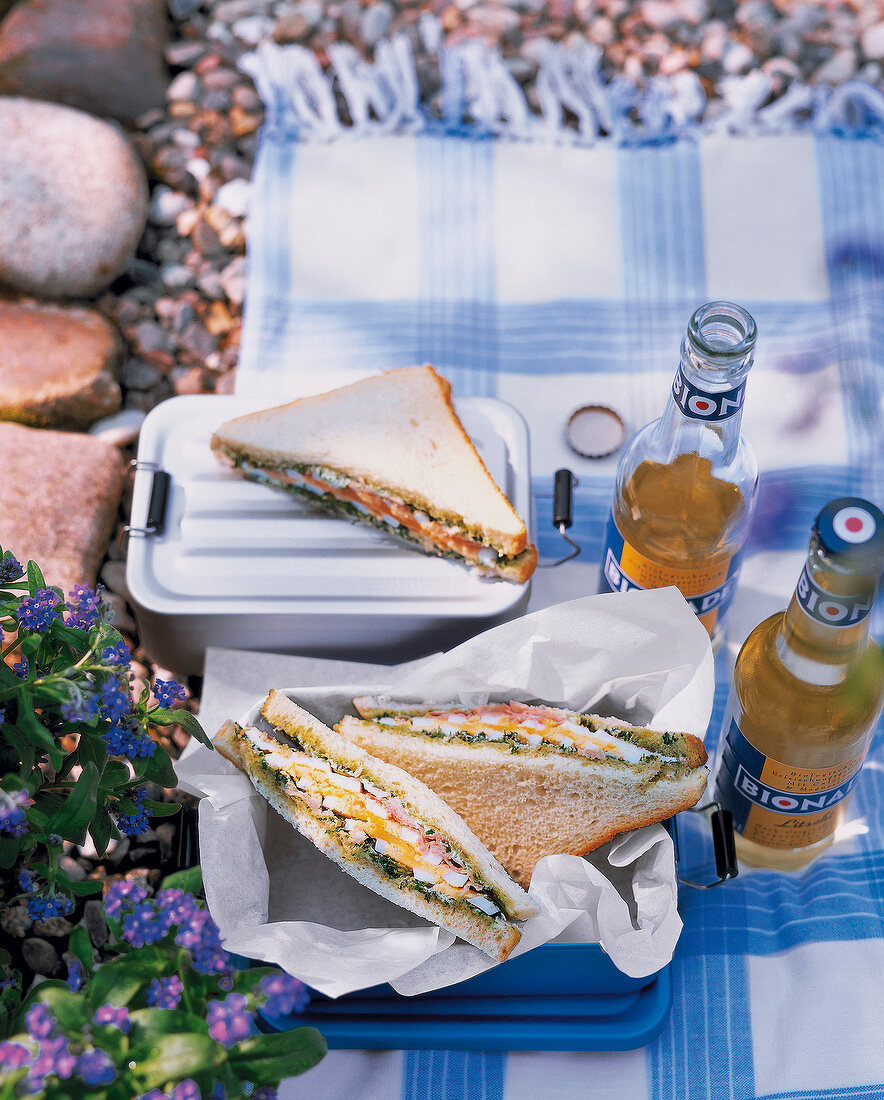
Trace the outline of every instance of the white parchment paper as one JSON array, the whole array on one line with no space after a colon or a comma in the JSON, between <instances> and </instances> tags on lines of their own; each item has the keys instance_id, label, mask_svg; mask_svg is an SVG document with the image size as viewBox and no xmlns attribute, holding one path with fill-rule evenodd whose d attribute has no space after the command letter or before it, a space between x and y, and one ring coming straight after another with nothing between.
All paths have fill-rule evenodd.
<instances>
[{"instance_id":1,"label":"white parchment paper","mask_svg":"<svg viewBox=\"0 0 884 1100\"><path fill-rule=\"evenodd\" d=\"M408 996L460 982L496 965L486 954L372 893L338 868L269 808L245 776L218 754L193 742L176 766L180 786L203 798L200 807L200 855L208 905L230 951L276 964L327 995L337 996L386 981ZM675 588L591 596L550 607L489 630L453 650L389 672L385 683L350 682L318 687L278 688L330 726L352 710L352 697L369 691L407 700L480 704L489 698L539 700L562 707L620 717L634 724L704 735L713 703L713 661L708 635ZM541 906L541 915L522 923L517 955L551 940L599 943L621 970L634 978L653 974L670 960L681 929L673 845L665 829L655 826L625 834L587 857L552 855L537 864L529 891ZM254 711L225 715L245 723ZM253 699L256 708L266 691L262 683Z\"/></svg>"}]
</instances>

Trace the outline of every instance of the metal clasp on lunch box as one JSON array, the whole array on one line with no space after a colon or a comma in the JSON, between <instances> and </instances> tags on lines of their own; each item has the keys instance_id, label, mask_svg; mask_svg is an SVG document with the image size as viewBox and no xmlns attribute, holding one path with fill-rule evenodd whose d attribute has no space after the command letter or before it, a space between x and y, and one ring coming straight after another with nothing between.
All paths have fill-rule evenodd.
<instances>
[{"instance_id":1,"label":"metal clasp on lunch box","mask_svg":"<svg viewBox=\"0 0 884 1100\"><path fill-rule=\"evenodd\" d=\"M166 514L171 484L171 475L159 464L135 459L130 462L129 470L133 472L144 470L152 473L151 488L145 526L139 527L128 524L123 526L120 537L120 543L131 536L144 537L163 534L165 528Z\"/></svg>"},{"instance_id":2,"label":"metal clasp on lunch box","mask_svg":"<svg viewBox=\"0 0 884 1100\"><path fill-rule=\"evenodd\" d=\"M568 543L572 549L558 560L538 563L538 568L549 568L558 566L576 557L582 548L564 532L572 526L573 489L580 483L569 469L563 468L556 471L554 479L553 504L553 526L557 528L564 541ZM538 494L538 498L548 499L551 494Z\"/></svg>"},{"instance_id":3,"label":"metal clasp on lunch box","mask_svg":"<svg viewBox=\"0 0 884 1100\"><path fill-rule=\"evenodd\" d=\"M709 819L712 836L717 879L707 882L700 882L677 875L678 883L698 889L711 889L738 876L738 865L734 840L733 818L731 812L713 800L700 806L694 807L688 812L704 814L710 810ZM677 822L677 817L672 817L666 824L673 841L676 864L680 862L680 851Z\"/></svg>"}]
</instances>

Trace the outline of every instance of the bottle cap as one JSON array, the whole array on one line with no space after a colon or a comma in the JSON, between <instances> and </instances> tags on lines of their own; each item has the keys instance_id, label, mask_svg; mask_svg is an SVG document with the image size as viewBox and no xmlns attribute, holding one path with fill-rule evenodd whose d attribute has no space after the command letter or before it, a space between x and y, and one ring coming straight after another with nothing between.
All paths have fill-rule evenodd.
<instances>
[{"instance_id":1,"label":"bottle cap","mask_svg":"<svg viewBox=\"0 0 884 1100\"><path fill-rule=\"evenodd\" d=\"M832 501L823 508L815 520L814 529L824 550L830 553L864 561L879 560L884 564L884 513L874 505L862 498L846 497Z\"/></svg>"},{"instance_id":2,"label":"bottle cap","mask_svg":"<svg viewBox=\"0 0 884 1100\"><path fill-rule=\"evenodd\" d=\"M625 427L622 417L614 410L604 405L586 405L574 411L568 421L566 431L567 441L572 450L584 457L591 458L601 458L611 454L621 446L625 438Z\"/></svg>"}]
</instances>

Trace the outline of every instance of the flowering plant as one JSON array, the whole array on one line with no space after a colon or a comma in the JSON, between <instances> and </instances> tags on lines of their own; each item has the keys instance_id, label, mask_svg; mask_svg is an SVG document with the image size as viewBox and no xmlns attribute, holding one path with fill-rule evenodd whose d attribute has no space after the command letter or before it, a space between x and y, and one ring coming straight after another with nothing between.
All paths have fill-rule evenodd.
<instances>
[{"instance_id":1,"label":"flowering plant","mask_svg":"<svg viewBox=\"0 0 884 1100\"><path fill-rule=\"evenodd\" d=\"M80 925L70 939L73 955L67 981L49 980L36 985L23 1004L17 1018L18 1033L0 1044L0 1100L38 1094L49 1100L74 1100L88 1090L88 1096L119 1100L198 1100L202 1097L271 1100L281 1079L308 1070L323 1057L327 1046L319 1032L309 1026L265 1035L258 1030L257 1009L276 1016L304 1010L310 996L300 981L272 967L236 970L233 959L221 946L219 930L191 890L200 882L198 868L168 877L154 898L138 881L115 880L105 893L104 908L113 958L97 965L89 936Z\"/></svg>"},{"instance_id":2,"label":"flowering plant","mask_svg":"<svg viewBox=\"0 0 884 1100\"><path fill-rule=\"evenodd\" d=\"M4 633L0 661L0 873L5 871L26 897L29 916L36 922L67 914L74 908L74 897L100 891L101 883L92 879L72 883L60 863L64 841L83 845L88 830L98 855L104 855L110 840L141 833L148 827L148 818L173 814L180 807L146 798L145 780L172 789L177 782L168 754L150 734L150 725L180 725L204 744L211 744L192 713L172 707L186 692L177 682L157 680L153 688L155 703L149 706L151 690L146 685L137 700L132 697L129 647L111 624L112 610L93 589L77 584L65 600L60 589L47 586L38 565L30 561L25 570L8 551L0 550L0 627Z\"/></svg>"}]
</instances>

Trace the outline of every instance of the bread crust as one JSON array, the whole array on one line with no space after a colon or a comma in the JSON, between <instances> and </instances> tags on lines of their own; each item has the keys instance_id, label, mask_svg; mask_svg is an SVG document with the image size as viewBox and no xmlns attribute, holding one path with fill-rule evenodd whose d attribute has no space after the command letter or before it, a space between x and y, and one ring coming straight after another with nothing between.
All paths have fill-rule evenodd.
<instances>
[{"instance_id":1,"label":"bread crust","mask_svg":"<svg viewBox=\"0 0 884 1100\"><path fill-rule=\"evenodd\" d=\"M453 409L450 384L428 364L391 371L321 394L233 419L221 425L211 439L212 450L235 461L244 457L278 467L299 463L327 466L375 490L396 495L416 508L448 523L460 522L466 529L481 531L484 540L509 558L518 557L529 545L525 525L493 479Z\"/></svg>"},{"instance_id":2,"label":"bread crust","mask_svg":"<svg viewBox=\"0 0 884 1100\"><path fill-rule=\"evenodd\" d=\"M257 763L260 755L236 723L226 721L212 740L219 752L248 775L252 783L273 808L330 859L364 885L398 905L449 930L502 962L520 940L522 933L501 914L489 917L460 905L450 905L409 888L400 881L382 873L363 848L352 841L344 831L329 831L300 798L290 795ZM397 797L412 811L424 806L431 815L415 814L428 824L437 824L459 850L466 846L471 863L489 868L480 878L494 888L504 910L509 907L518 911L517 920L537 914L537 906L505 873L462 822L430 791L422 788L422 784L391 765L373 758L308 715L278 692L271 692L262 711L271 724L296 738L308 751L313 750L334 765L355 771ZM297 714L304 715L303 724L298 724Z\"/></svg>"},{"instance_id":3,"label":"bread crust","mask_svg":"<svg viewBox=\"0 0 884 1100\"><path fill-rule=\"evenodd\" d=\"M349 740L421 779L464 818L516 881L527 887L537 861L547 855L563 853L583 856L625 831L661 821L696 804L704 792L708 775L702 743L687 735L685 756L678 763L642 762L636 765L610 759L600 760L561 754L512 753L498 743L471 744L397 733L395 728L347 716L335 728Z\"/></svg>"}]
</instances>

